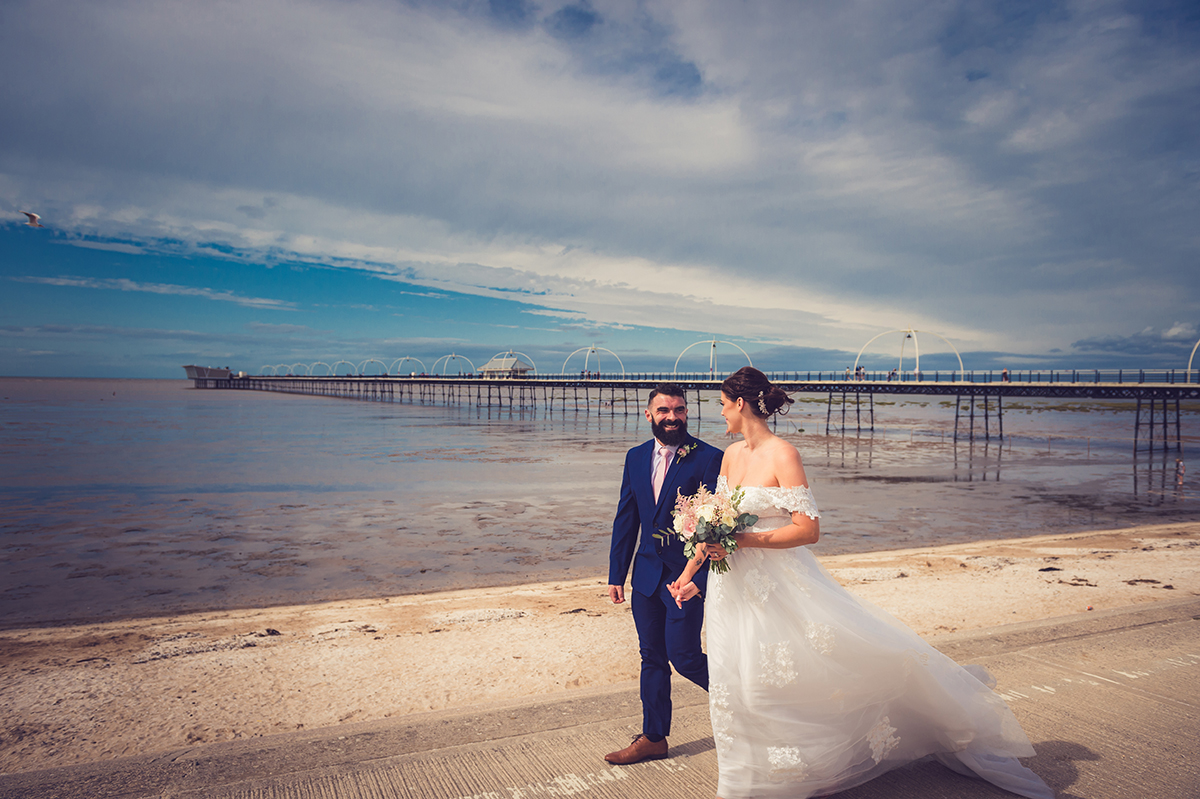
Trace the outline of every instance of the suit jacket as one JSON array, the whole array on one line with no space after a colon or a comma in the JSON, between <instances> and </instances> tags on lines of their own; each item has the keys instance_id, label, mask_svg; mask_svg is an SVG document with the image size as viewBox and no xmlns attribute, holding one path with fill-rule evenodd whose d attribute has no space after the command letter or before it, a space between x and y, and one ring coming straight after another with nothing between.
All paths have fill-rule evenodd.
<instances>
[{"instance_id":1,"label":"suit jacket","mask_svg":"<svg viewBox=\"0 0 1200 799\"><path fill-rule=\"evenodd\" d=\"M656 442L652 439L629 450L626 457L618 506L614 520L610 554L609 585L623 585L633 561L632 587L644 595L653 596L664 583L676 579L687 563L682 542L676 535L660 542L653 535L661 530L673 530L672 511L678 491L688 495L695 493L701 484L714 491L723 455L721 450L690 436L684 444L691 448L683 458L674 458L665 477L658 503L654 501L651 479L651 465ZM706 563L693 580L702 593L706 591L708 569Z\"/></svg>"}]
</instances>

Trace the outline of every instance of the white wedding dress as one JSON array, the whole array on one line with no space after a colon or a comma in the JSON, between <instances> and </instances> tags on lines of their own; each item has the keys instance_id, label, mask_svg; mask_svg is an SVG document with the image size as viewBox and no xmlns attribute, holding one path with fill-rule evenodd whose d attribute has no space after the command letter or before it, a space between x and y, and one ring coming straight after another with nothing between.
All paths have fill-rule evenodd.
<instances>
[{"instance_id":1,"label":"white wedding dress","mask_svg":"<svg viewBox=\"0 0 1200 799\"><path fill-rule=\"evenodd\" d=\"M1034 749L1005 702L990 689L991 677L981 668L963 669L889 614L843 589L804 546L784 550L742 549L729 555L730 572L710 575L706 603L711 715L719 767L718 796L724 799L824 796L857 785L898 766L931 755L958 772L978 776L1016 794L1037 799L1053 799L1052 790L1016 759L1034 755ZM740 510L760 516L752 530L772 530L789 524L791 510L817 518L818 512L809 488L745 487ZM716 491L731 490L722 475Z\"/></svg>"}]
</instances>

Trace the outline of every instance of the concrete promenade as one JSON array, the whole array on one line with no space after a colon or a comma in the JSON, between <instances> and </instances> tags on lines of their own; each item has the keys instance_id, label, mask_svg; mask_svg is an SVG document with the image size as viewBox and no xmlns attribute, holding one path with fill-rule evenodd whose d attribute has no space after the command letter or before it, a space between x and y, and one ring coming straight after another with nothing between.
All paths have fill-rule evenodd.
<instances>
[{"instance_id":1,"label":"concrete promenade","mask_svg":"<svg viewBox=\"0 0 1200 799\"><path fill-rule=\"evenodd\" d=\"M572 795L581 799L706 797L714 795L717 768L704 693L678 688L670 760L613 768L602 762L603 753L622 747L641 725L636 685L624 685L281 736L223 743L155 755L0 776L0 798L184 797L334 799L460 799L537 799ZM1180 799L1200 797L1200 598L1186 599L930 639L941 650L959 662L979 663L991 671L1038 752L1027 764L1064 799ZM930 762L902 769L837 795L846 799L968 799L1012 796Z\"/></svg>"}]
</instances>

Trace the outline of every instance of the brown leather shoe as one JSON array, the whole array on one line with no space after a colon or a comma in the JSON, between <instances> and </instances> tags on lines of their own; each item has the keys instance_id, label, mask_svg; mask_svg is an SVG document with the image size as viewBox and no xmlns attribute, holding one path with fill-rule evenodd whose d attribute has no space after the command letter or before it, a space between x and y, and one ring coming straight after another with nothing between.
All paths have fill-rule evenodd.
<instances>
[{"instance_id":1,"label":"brown leather shoe","mask_svg":"<svg viewBox=\"0 0 1200 799\"><path fill-rule=\"evenodd\" d=\"M607 754L604 759L611 764L618 765L627 765L649 760L663 759L667 757L668 745L665 738L657 743L650 741L643 733L634 736L630 745L624 749Z\"/></svg>"}]
</instances>

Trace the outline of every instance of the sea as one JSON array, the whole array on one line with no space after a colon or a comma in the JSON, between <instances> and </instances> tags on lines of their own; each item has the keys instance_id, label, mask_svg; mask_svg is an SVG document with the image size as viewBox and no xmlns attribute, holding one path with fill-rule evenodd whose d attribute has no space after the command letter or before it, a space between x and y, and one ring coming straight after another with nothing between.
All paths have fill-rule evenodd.
<instances>
[{"instance_id":1,"label":"sea","mask_svg":"<svg viewBox=\"0 0 1200 799\"><path fill-rule=\"evenodd\" d=\"M0 378L0 628L46 625L584 578L606 582L609 538L626 449L650 437L647 423L639 410L593 401L520 409L409 402L377 402L276 393L195 389L189 380ZM848 408L846 431L825 429L828 416L840 426L842 410L820 395L798 394L789 414L776 421L776 432L797 445L822 514L817 556L898 549L1200 519L1200 481L1188 453L1200 440L1200 404L1183 406L1183 450L1135 451L1133 403L1026 400L1005 402L1002 440L993 415L990 439L954 440L955 401L935 397L875 398L873 432L868 407ZM721 448L729 445L716 395L691 398L691 432Z\"/></svg>"}]
</instances>

